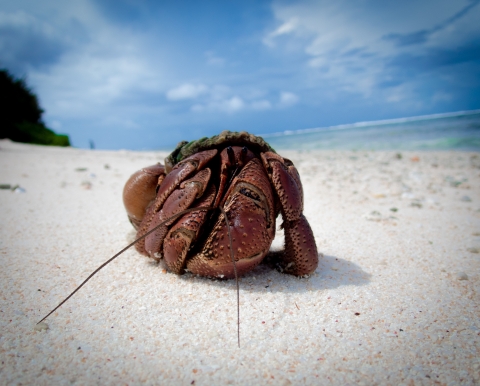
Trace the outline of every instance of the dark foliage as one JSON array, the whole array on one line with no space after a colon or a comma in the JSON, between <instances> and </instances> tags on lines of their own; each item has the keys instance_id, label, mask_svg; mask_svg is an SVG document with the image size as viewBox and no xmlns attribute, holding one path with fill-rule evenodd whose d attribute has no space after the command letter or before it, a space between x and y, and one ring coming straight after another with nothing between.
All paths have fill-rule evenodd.
<instances>
[{"instance_id":1,"label":"dark foliage","mask_svg":"<svg viewBox=\"0 0 480 386\"><path fill-rule=\"evenodd\" d=\"M68 135L60 135L55 133L44 125L41 118L43 111L40 107L36 96L28 87L23 79L16 79L5 70L0 70L0 139L7 138L17 142L22 142L46 145L63 146L70 146Z\"/></svg>"}]
</instances>

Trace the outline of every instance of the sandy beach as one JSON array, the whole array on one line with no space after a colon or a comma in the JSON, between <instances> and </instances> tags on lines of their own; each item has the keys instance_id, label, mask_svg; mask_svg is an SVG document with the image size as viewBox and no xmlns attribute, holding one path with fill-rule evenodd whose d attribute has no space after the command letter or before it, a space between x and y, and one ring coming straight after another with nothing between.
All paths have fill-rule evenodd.
<instances>
[{"instance_id":1,"label":"sandy beach","mask_svg":"<svg viewBox=\"0 0 480 386\"><path fill-rule=\"evenodd\" d=\"M289 277L262 265L240 279L241 347L237 347L236 282L173 275L132 248L98 274L68 302L46 320L48 329L37 328L35 324L101 264L132 241L135 235L122 204L122 186L134 171L164 159L166 152L100 151L27 145L0 140L0 260L1 327L0 332L0 384L78 385L169 384L189 385L254 384L288 385L307 384L417 384L474 385L480 382L480 154L464 152L328 151L280 152L296 164L305 190L305 214L312 227L320 254L319 268L308 278ZM282 232L279 228L273 248L282 246Z\"/></svg>"}]
</instances>

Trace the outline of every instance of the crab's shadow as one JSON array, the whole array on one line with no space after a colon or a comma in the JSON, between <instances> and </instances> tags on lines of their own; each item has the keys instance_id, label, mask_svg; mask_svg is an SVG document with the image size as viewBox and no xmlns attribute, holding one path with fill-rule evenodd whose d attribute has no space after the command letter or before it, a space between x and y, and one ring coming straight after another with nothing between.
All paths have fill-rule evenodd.
<instances>
[{"instance_id":1,"label":"crab's shadow","mask_svg":"<svg viewBox=\"0 0 480 386\"><path fill-rule=\"evenodd\" d=\"M315 272L310 276L301 278L281 273L263 263L250 272L239 278L239 283L241 291L265 293L272 292L282 292L301 293L309 291L318 291L332 289L344 286L361 286L369 283L371 275L363 270L359 265L348 260L333 256L319 254L319 265ZM215 286L236 290L236 285L235 280L221 280L198 277L195 277L206 285ZM188 274L180 277L185 280L192 280L192 274Z\"/></svg>"},{"instance_id":2,"label":"crab's shadow","mask_svg":"<svg viewBox=\"0 0 480 386\"><path fill-rule=\"evenodd\" d=\"M240 305L246 294L248 299L241 307L247 306L247 312L251 314L251 310L261 308L260 314L256 315L261 319L271 317L279 322L285 318L289 309L289 314L296 315L303 320L307 320L318 313L318 307L327 297L325 292L344 286L362 286L369 283L371 275L363 270L358 264L338 257L319 254L319 266L313 274L305 278L301 278L281 273L265 264L260 265L239 279L240 297ZM233 297L237 289L235 280L226 280L212 279L186 274L177 278L181 280L190 281L194 280L196 285L206 288L218 287L218 289L230 291ZM273 303L273 308L267 309L266 302ZM248 308L252 303L256 303L256 308Z\"/></svg>"}]
</instances>

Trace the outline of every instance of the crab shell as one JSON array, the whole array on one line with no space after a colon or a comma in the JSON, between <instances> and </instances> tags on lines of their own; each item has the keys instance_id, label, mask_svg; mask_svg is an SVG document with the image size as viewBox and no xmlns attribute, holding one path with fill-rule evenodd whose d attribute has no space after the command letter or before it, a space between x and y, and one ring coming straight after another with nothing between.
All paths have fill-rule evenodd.
<instances>
[{"instance_id":1,"label":"crab shell","mask_svg":"<svg viewBox=\"0 0 480 386\"><path fill-rule=\"evenodd\" d=\"M223 278L234 278L235 274L231 256L227 224L219 208L223 207L230 228L234 258L238 275L245 274L259 264L264 258L283 272L299 276L311 274L318 266L318 254L312 230L303 214L303 192L299 174L291 161L278 155L262 138L245 132L234 132L224 131L220 135L191 142L181 142L165 161L165 166L159 163L140 170L133 174L125 185L123 197L128 216L140 237L162 223L167 222L136 244L137 251L158 260L163 258L169 270L180 275L186 271L203 276ZM279 211L282 215L285 238L285 251L267 254L275 235L275 222ZM206 207L218 209L195 211L171 218L185 209Z\"/></svg>"}]
</instances>

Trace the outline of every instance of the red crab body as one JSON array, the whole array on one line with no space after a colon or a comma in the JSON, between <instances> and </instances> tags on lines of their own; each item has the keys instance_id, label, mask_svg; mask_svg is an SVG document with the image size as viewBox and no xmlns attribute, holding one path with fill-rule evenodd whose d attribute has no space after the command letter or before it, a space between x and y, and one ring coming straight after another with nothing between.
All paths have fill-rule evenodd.
<instances>
[{"instance_id":1,"label":"red crab body","mask_svg":"<svg viewBox=\"0 0 480 386\"><path fill-rule=\"evenodd\" d=\"M292 162L280 156L262 139L247 133L222 132L220 135L188 143L182 142L166 160L166 165L157 164L140 170L131 176L124 187L124 203L130 220L140 237L166 220L189 208L223 208L229 225L236 268L239 276L250 271L264 259L268 252L275 235L275 222L278 212L282 212L285 235L285 250L268 258L283 272L301 276L312 273L318 265L318 255L313 233L303 214L303 193L299 175ZM164 259L169 270L179 275L187 271L203 276L226 278L235 277L231 256L227 225L223 215L219 210L199 210L178 216L167 222L135 245L140 253L156 259Z\"/></svg>"}]
</instances>

